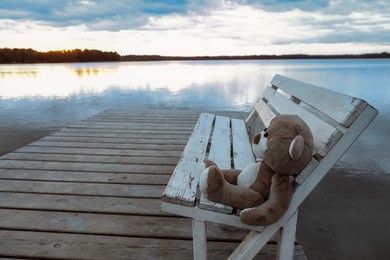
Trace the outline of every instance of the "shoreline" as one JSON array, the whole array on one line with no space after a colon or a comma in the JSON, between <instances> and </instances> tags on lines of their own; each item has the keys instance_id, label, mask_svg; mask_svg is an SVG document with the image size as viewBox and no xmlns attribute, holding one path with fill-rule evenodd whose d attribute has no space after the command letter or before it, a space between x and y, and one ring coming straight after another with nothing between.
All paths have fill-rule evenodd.
<instances>
[{"instance_id":1,"label":"shoreline","mask_svg":"<svg viewBox=\"0 0 390 260\"><path fill-rule=\"evenodd\" d=\"M390 53L385 52L379 53L344 54L293 54L267 55L263 54L243 55L226 55L210 56L206 55L194 56L181 56L149 54L145 55L134 54L122 55L112 51L104 51L93 49L56 50L44 52L39 51L29 48L0 48L0 60L0 64L13 64L38 63L67 63L106 62L125 62L160 61L201 61L214 60L218 61L235 60L308 60L339 59L390 59Z\"/></svg>"}]
</instances>

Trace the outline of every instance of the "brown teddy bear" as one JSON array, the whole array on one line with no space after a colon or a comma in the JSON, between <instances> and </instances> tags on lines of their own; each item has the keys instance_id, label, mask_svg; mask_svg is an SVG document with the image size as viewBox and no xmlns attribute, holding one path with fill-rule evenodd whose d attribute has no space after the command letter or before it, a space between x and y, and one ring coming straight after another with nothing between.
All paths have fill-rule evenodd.
<instances>
[{"instance_id":1,"label":"brown teddy bear","mask_svg":"<svg viewBox=\"0 0 390 260\"><path fill-rule=\"evenodd\" d=\"M314 151L313 137L309 127L299 116L293 115L279 115L272 119L268 127L260 134L254 138L253 151L256 157L262 159L258 162L250 165L242 171L238 170L222 170L212 161L205 161L206 168L202 173L200 177L200 189L206 198L212 201L243 209L240 216L242 222L249 225L269 225L274 223L280 219L288 208L292 197L293 188L290 177L299 174L302 169L310 162Z\"/></svg>"}]
</instances>

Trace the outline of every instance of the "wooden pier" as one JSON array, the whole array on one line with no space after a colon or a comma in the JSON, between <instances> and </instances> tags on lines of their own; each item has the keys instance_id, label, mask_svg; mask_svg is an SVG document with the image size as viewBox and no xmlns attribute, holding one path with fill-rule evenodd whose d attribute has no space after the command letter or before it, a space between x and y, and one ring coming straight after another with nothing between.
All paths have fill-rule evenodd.
<instances>
[{"instance_id":1,"label":"wooden pier","mask_svg":"<svg viewBox=\"0 0 390 260\"><path fill-rule=\"evenodd\" d=\"M0 259L10 258L27 259L35 258L46 259L192 259L192 229L190 220L166 214L160 211L161 195L197 121L200 112L170 110L168 111L107 111L76 124L68 126L62 130L0 158ZM208 240L212 241L207 248L210 259L225 259L248 232L230 227L209 224L208 229ZM275 259L276 244L271 243L258 254L261 259ZM306 259L301 246L295 245L295 259ZM244 113L235 113L239 117L245 117Z\"/></svg>"}]
</instances>

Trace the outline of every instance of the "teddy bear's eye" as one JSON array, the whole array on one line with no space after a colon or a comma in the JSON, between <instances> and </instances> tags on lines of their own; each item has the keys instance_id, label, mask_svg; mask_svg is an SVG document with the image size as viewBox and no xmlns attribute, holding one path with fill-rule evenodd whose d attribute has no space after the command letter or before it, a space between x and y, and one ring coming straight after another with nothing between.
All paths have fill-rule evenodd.
<instances>
[{"instance_id":1,"label":"teddy bear's eye","mask_svg":"<svg viewBox=\"0 0 390 260\"><path fill-rule=\"evenodd\" d=\"M263 134L264 137L268 137L268 132L264 132L264 136Z\"/></svg>"}]
</instances>

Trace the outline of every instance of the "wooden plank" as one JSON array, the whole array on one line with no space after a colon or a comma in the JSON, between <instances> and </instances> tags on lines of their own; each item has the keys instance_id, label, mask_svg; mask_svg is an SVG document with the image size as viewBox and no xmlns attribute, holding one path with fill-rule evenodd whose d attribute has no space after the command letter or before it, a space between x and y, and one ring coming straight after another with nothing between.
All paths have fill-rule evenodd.
<instances>
[{"instance_id":1,"label":"wooden plank","mask_svg":"<svg viewBox=\"0 0 390 260\"><path fill-rule=\"evenodd\" d=\"M307 124L310 128L314 137L314 141L315 149L321 156L325 156L342 135L342 132L320 119L301 107L296 104L292 101L286 97L282 95L270 87L267 87L264 91L263 96L268 100L268 104L271 104L279 113L284 114L295 114L300 116Z\"/></svg>"},{"instance_id":2,"label":"wooden plank","mask_svg":"<svg viewBox=\"0 0 390 260\"><path fill-rule=\"evenodd\" d=\"M78 131L67 131L65 127L65 129L52 134L51 136L74 137L91 137L104 138L137 139L158 139L162 140L169 139L183 140L187 141L191 133L185 134L176 134L164 133L162 132L157 134L155 133L150 134L144 133L122 133L100 132Z\"/></svg>"},{"instance_id":3,"label":"wooden plank","mask_svg":"<svg viewBox=\"0 0 390 260\"><path fill-rule=\"evenodd\" d=\"M102 122L92 122L90 123L86 122L82 122L77 124L78 127L87 128L93 128L114 129L126 129L141 130L145 129L162 130L168 131L169 130L187 130L193 128L193 124L187 124L182 125L180 124L174 125L168 124L164 124L142 123L124 123Z\"/></svg>"},{"instance_id":4,"label":"wooden plank","mask_svg":"<svg viewBox=\"0 0 390 260\"><path fill-rule=\"evenodd\" d=\"M233 153L234 165L234 169L239 169L241 170L245 168L250 164L254 162L254 157L252 151L252 146L248 136L246 126L243 120L236 119L232 118L231 123L232 123Z\"/></svg>"},{"instance_id":5,"label":"wooden plank","mask_svg":"<svg viewBox=\"0 0 390 260\"><path fill-rule=\"evenodd\" d=\"M193 206L195 202L196 194L198 186L198 181L199 175L202 170L207 147L214 119L214 115L206 113L202 113L185 148L177 166L166 188L162 197L163 201L169 201L175 203L179 203L184 205Z\"/></svg>"},{"instance_id":6,"label":"wooden plank","mask_svg":"<svg viewBox=\"0 0 390 260\"><path fill-rule=\"evenodd\" d=\"M193 255L194 259L199 260L207 260L207 245L206 222L199 221L195 220L192 220L193 241Z\"/></svg>"},{"instance_id":7,"label":"wooden plank","mask_svg":"<svg viewBox=\"0 0 390 260\"><path fill-rule=\"evenodd\" d=\"M194 126L197 120L194 118L180 117L167 117L163 118L157 117L152 118L138 117L129 117L107 116L95 116L82 121L83 122L89 122L87 123L96 122L109 122L128 123L132 123L134 122L139 123L168 124L177 125L179 121L186 125L187 124Z\"/></svg>"},{"instance_id":8,"label":"wooden plank","mask_svg":"<svg viewBox=\"0 0 390 260\"><path fill-rule=\"evenodd\" d=\"M364 109L368 104L362 100L327 89L306 83L279 75L276 75L272 81L271 84L279 88L320 111L347 127L349 127L352 123Z\"/></svg>"},{"instance_id":9,"label":"wooden plank","mask_svg":"<svg viewBox=\"0 0 390 260\"><path fill-rule=\"evenodd\" d=\"M0 158L0 161L5 159L10 160L38 161L70 162L84 162L95 163L128 164L136 164L159 165L176 165L178 161L178 158L170 157L145 157L115 156L93 155L88 155L80 154L76 155L72 154L56 154L34 153L22 153L18 152L16 153L12 153L5 155Z\"/></svg>"},{"instance_id":10,"label":"wooden plank","mask_svg":"<svg viewBox=\"0 0 390 260\"><path fill-rule=\"evenodd\" d=\"M122 149L145 150L167 150L182 151L184 147L182 144L178 145L153 144L138 144L116 143L99 143L77 142L53 142L41 141L37 141L29 145L37 146L62 147L85 148L92 148L115 149Z\"/></svg>"},{"instance_id":11,"label":"wooden plank","mask_svg":"<svg viewBox=\"0 0 390 260\"><path fill-rule=\"evenodd\" d=\"M208 158L213 161L222 169L231 169L231 156L230 152L231 148L230 137L230 118L221 116L216 116L216 117L209 154Z\"/></svg>"},{"instance_id":12,"label":"wooden plank","mask_svg":"<svg viewBox=\"0 0 390 260\"><path fill-rule=\"evenodd\" d=\"M33 180L69 182L105 183L119 183L138 184L161 185L165 185L169 182L170 175L154 174L135 174L123 173L101 172L91 172L69 171L62 170L62 171L33 170L9 169L0 169L0 179Z\"/></svg>"},{"instance_id":13,"label":"wooden plank","mask_svg":"<svg viewBox=\"0 0 390 260\"><path fill-rule=\"evenodd\" d=\"M54 211L77 212L97 213L145 215L158 216L169 215L160 211L161 199L139 198L107 197L101 196L83 196L69 195L47 194L22 193L8 192L0 192L0 208L19 209L41 210Z\"/></svg>"},{"instance_id":14,"label":"wooden plank","mask_svg":"<svg viewBox=\"0 0 390 260\"><path fill-rule=\"evenodd\" d=\"M268 126L273 118L277 115L276 114L262 99L259 99L254 105L258 115L265 126L268 127Z\"/></svg>"},{"instance_id":15,"label":"wooden plank","mask_svg":"<svg viewBox=\"0 0 390 260\"><path fill-rule=\"evenodd\" d=\"M77 195L109 196L116 197L126 197L149 198L160 198L165 186L153 185L145 185L123 184L99 183L84 183L66 182L44 181L9 180L4 180L0 179L0 191L7 192L18 192L35 193L54 194Z\"/></svg>"},{"instance_id":16,"label":"wooden plank","mask_svg":"<svg viewBox=\"0 0 390 260\"><path fill-rule=\"evenodd\" d=\"M90 163L84 162L71 162L73 163L65 162L37 161L30 161L8 160L0 160L0 168L9 169L22 169L45 170L61 170L65 169L71 171L109 172L126 173L147 173L166 174L170 174L173 170L175 166L165 165L151 165L133 164L129 165L123 164Z\"/></svg>"},{"instance_id":17,"label":"wooden plank","mask_svg":"<svg viewBox=\"0 0 390 260\"><path fill-rule=\"evenodd\" d=\"M68 136L46 136L48 137L41 138L40 141L51 142L65 142L98 143L109 143L113 144L117 143L128 144L147 144L170 145L185 145L187 140L171 138L173 139L155 139L133 138L134 139L126 138L120 138L98 137L94 137L88 136L90 137Z\"/></svg>"},{"instance_id":18,"label":"wooden plank","mask_svg":"<svg viewBox=\"0 0 390 260\"><path fill-rule=\"evenodd\" d=\"M29 232L6 230L1 230L0 233L2 255L6 256L65 259L117 259L115 260L132 258L137 259L173 259L171 260L193 259L192 240L165 239L132 237L121 237L90 235L85 235L58 233L38 232ZM228 255L232 252L237 245L235 242L210 242L208 245L208 251L207 255L212 259L226 259ZM275 259L275 249L276 245L268 245L253 259ZM305 259L301 246L297 246L295 251L294 258L295 260Z\"/></svg>"},{"instance_id":19,"label":"wooden plank","mask_svg":"<svg viewBox=\"0 0 390 260\"><path fill-rule=\"evenodd\" d=\"M3 218L0 222L0 229L24 230L29 231L44 231L83 234L100 235L148 237L161 238L192 239L191 220L187 218L151 216L122 215L108 214L84 213L42 211L26 210L0 209L0 214ZM246 235L247 231L236 228L231 228L227 229L221 225L211 223L207 223L208 239L213 240L221 240L222 237L224 241L239 241Z\"/></svg>"},{"instance_id":20,"label":"wooden plank","mask_svg":"<svg viewBox=\"0 0 390 260\"><path fill-rule=\"evenodd\" d=\"M147 157L173 157L178 159L183 151L171 151L167 150L162 152L161 150L137 150L119 149L97 148L85 148L77 147L79 148L69 147L55 147L45 146L43 147L31 145L19 149L15 152L26 153L33 153L56 154L62 154L85 155L95 155L118 156L133 156L138 157L142 156Z\"/></svg>"},{"instance_id":21,"label":"wooden plank","mask_svg":"<svg viewBox=\"0 0 390 260\"><path fill-rule=\"evenodd\" d=\"M88 133L97 133L104 134L102 133L123 134L140 134L140 130L138 129L115 129L97 128L99 127L94 128L90 127L88 128L84 127L70 126L65 126L67 127L61 130L62 131L67 132ZM171 135L178 135L179 137L182 135L189 137L192 132L193 127L185 130L171 130L167 131L163 129L142 129L142 134L149 135L156 135L169 133Z\"/></svg>"},{"instance_id":22,"label":"wooden plank","mask_svg":"<svg viewBox=\"0 0 390 260\"><path fill-rule=\"evenodd\" d=\"M312 159L304 169L300 172L298 176L295 177L295 182L299 184L302 184L310 175L319 164L319 162L313 157Z\"/></svg>"},{"instance_id":23,"label":"wooden plank","mask_svg":"<svg viewBox=\"0 0 390 260\"><path fill-rule=\"evenodd\" d=\"M220 168L225 169L231 169L231 151L230 120L228 117L220 116L216 116L210 149L208 159L213 160ZM199 208L206 209L214 211L228 213L232 213L233 209L232 207L218 203L213 202L207 199L205 199L202 193L199 202Z\"/></svg>"}]
</instances>

